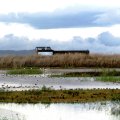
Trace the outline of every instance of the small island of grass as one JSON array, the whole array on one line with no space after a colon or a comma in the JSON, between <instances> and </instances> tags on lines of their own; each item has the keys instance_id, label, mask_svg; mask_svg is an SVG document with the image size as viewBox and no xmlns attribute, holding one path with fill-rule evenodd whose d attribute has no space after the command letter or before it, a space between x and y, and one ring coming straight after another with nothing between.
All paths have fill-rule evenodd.
<instances>
[{"instance_id":1,"label":"small island of grass","mask_svg":"<svg viewBox=\"0 0 120 120\"><path fill-rule=\"evenodd\" d=\"M20 69L14 69L8 70L7 74L14 75L22 74L20 75L27 74L42 74L43 73L42 70L35 68L37 69L33 68L34 69L30 68L25 68L27 69L23 68L25 69L22 68Z\"/></svg>"}]
</instances>

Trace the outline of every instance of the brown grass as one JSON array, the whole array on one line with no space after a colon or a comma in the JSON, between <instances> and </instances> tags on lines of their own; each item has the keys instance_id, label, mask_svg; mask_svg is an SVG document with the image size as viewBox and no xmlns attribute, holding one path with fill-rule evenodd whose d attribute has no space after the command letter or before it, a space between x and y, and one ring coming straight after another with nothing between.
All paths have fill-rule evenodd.
<instances>
[{"instance_id":1,"label":"brown grass","mask_svg":"<svg viewBox=\"0 0 120 120\"><path fill-rule=\"evenodd\" d=\"M89 102L106 101L120 101L120 90L118 89L102 89L84 90L80 89L72 90L53 90L43 87L45 88L41 90L37 90L21 91L0 91L0 102L13 103L13 102L16 103L48 103L72 103Z\"/></svg>"},{"instance_id":2,"label":"brown grass","mask_svg":"<svg viewBox=\"0 0 120 120\"><path fill-rule=\"evenodd\" d=\"M63 54L65 55L61 55L45 56L36 55L28 56L12 56L0 57L0 68L14 68L31 67L60 67L64 68L71 67L92 67L109 68L120 68L120 55L108 55L92 54L88 55L76 54Z\"/></svg>"}]
</instances>

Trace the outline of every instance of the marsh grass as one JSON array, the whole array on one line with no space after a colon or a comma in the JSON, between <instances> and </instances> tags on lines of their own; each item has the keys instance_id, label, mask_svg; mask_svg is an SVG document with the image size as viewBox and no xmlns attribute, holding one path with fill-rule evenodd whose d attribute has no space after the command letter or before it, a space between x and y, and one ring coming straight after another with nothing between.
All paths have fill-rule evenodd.
<instances>
[{"instance_id":1,"label":"marsh grass","mask_svg":"<svg viewBox=\"0 0 120 120\"><path fill-rule=\"evenodd\" d=\"M104 69L100 71L96 71L82 72L69 72L61 74L55 75L51 75L51 77L93 77L102 76L100 77L107 76L120 76L120 71L112 70L108 69Z\"/></svg>"},{"instance_id":2,"label":"marsh grass","mask_svg":"<svg viewBox=\"0 0 120 120\"><path fill-rule=\"evenodd\" d=\"M120 82L120 71L112 70L112 71L108 69L107 70L103 70L102 75L98 77L96 77L96 80L106 82Z\"/></svg>"},{"instance_id":3,"label":"marsh grass","mask_svg":"<svg viewBox=\"0 0 120 120\"><path fill-rule=\"evenodd\" d=\"M120 71L112 70L108 69L104 69L101 71L97 71L93 72L95 71L91 72L72 72L56 75L51 75L51 77L95 77L97 81L110 82L120 82Z\"/></svg>"},{"instance_id":4,"label":"marsh grass","mask_svg":"<svg viewBox=\"0 0 120 120\"><path fill-rule=\"evenodd\" d=\"M96 79L97 81L110 82L120 82L120 77L114 76L104 76L100 77L97 77Z\"/></svg>"},{"instance_id":5,"label":"marsh grass","mask_svg":"<svg viewBox=\"0 0 120 120\"><path fill-rule=\"evenodd\" d=\"M105 68L120 68L120 55L113 55L91 54L87 55L81 54L69 54L57 55L58 54L51 56L31 55L33 56L12 56L0 57L0 67L1 69L10 68L16 68L33 67L52 67L69 68L84 67L88 67Z\"/></svg>"},{"instance_id":6,"label":"marsh grass","mask_svg":"<svg viewBox=\"0 0 120 120\"><path fill-rule=\"evenodd\" d=\"M80 89L72 90L54 90L46 89L46 88L42 90L38 90L20 91L1 91L0 94L0 102L11 103L43 103L75 103L88 102L105 101L120 101L120 90L118 89L98 89L86 90Z\"/></svg>"},{"instance_id":7,"label":"marsh grass","mask_svg":"<svg viewBox=\"0 0 120 120\"><path fill-rule=\"evenodd\" d=\"M90 77L103 76L103 73L101 72L96 72L92 71L94 72L69 72L61 74L56 75L58 74L54 75L51 75L51 77Z\"/></svg>"},{"instance_id":8,"label":"marsh grass","mask_svg":"<svg viewBox=\"0 0 120 120\"><path fill-rule=\"evenodd\" d=\"M38 69L30 69L26 68L28 69L13 69L8 71L7 74L13 75L16 74L14 75L19 74L42 74L42 70Z\"/></svg>"}]
</instances>

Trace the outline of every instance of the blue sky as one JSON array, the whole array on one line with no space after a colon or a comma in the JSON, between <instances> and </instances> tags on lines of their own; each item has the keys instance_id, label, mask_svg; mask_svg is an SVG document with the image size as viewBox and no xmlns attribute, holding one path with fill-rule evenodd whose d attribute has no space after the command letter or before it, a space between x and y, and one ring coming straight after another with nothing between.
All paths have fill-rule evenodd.
<instances>
[{"instance_id":1,"label":"blue sky","mask_svg":"<svg viewBox=\"0 0 120 120\"><path fill-rule=\"evenodd\" d=\"M120 27L120 1L118 0L80 0L0 0L0 49L13 49L17 50L22 49L34 49L35 46L47 46L49 45L56 49L61 49L59 48L68 49L88 49L93 52L110 53L120 53L120 33L119 35Z\"/></svg>"}]
</instances>

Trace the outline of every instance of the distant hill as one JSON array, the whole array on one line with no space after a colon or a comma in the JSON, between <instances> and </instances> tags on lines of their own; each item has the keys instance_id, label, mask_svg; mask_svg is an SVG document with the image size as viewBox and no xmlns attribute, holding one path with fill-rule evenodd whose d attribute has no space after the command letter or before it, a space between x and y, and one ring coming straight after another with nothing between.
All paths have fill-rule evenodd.
<instances>
[{"instance_id":1,"label":"distant hill","mask_svg":"<svg viewBox=\"0 0 120 120\"><path fill-rule=\"evenodd\" d=\"M35 50L0 50L0 56L6 56L10 55L19 56L31 55L35 54Z\"/></svg>"}]
</instances>

